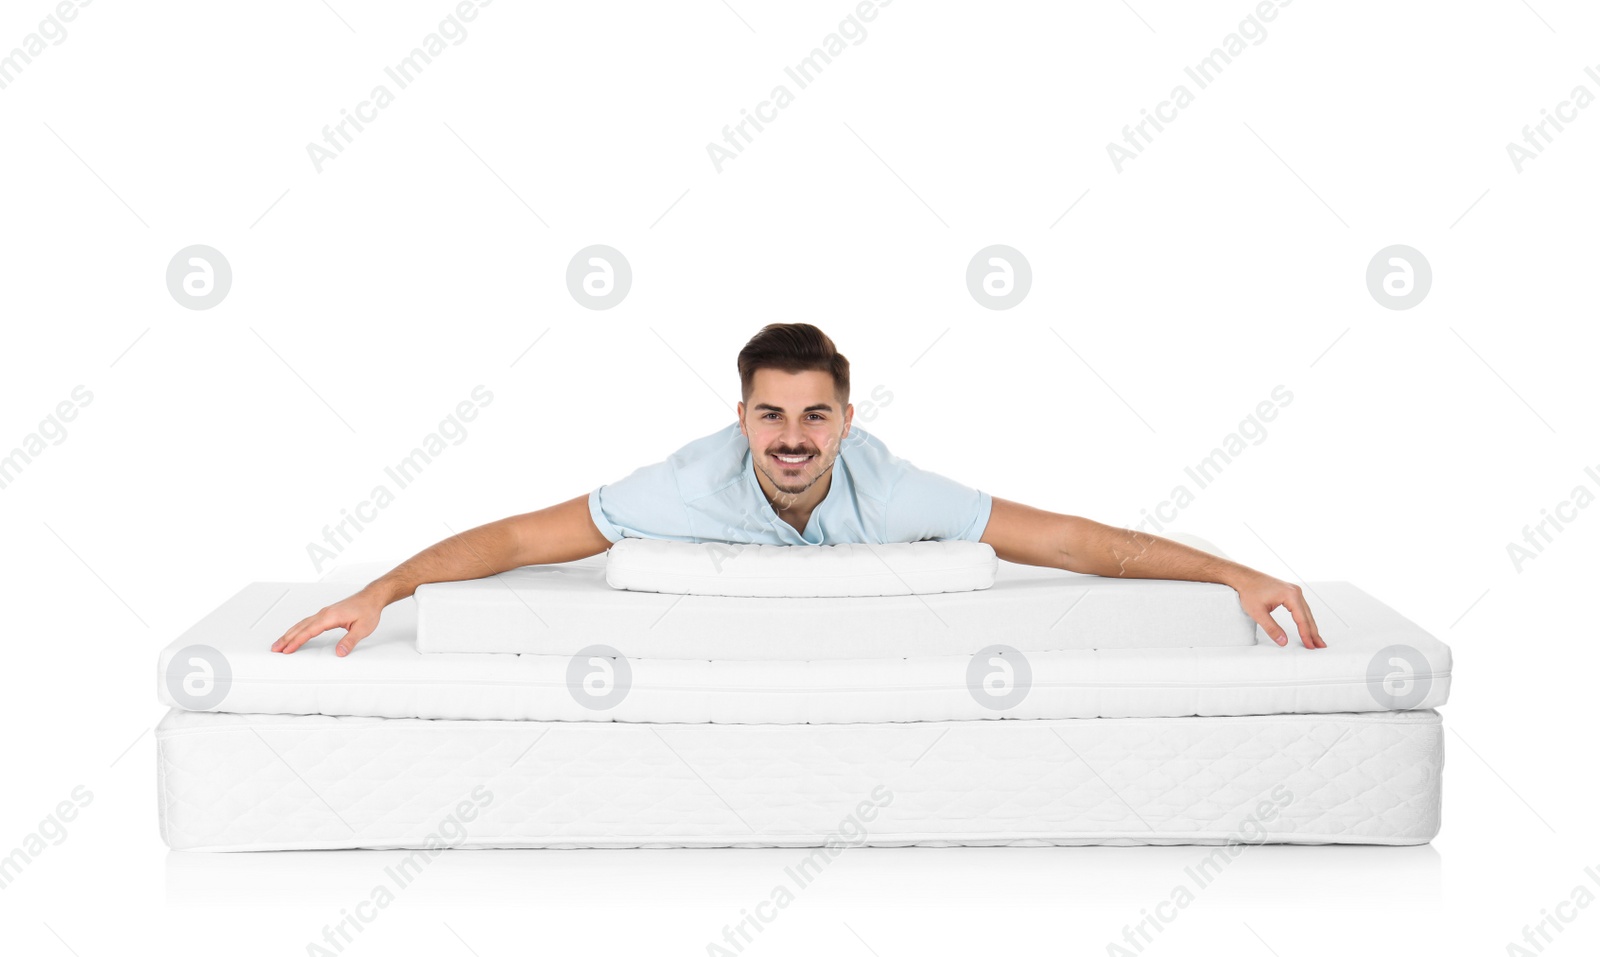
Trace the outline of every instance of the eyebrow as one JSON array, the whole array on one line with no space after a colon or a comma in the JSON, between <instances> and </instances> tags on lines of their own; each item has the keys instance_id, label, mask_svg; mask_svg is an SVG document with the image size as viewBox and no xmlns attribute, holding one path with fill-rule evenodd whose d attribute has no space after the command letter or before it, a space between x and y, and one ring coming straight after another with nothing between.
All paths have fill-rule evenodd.
<instances>
[{"instance_id":1,"label":"eyebrow","mask_svg":"<svg viewBox=\"0 0 1600 957\"><path fill-rule=\"evenodd\" d=\"M821 411L826 411L830 412L835 411L831 405L824 403L809 405L802 412ZM782 408L768 403L758 403L753 407L757 410L764 410L780 412L786 411Z\"/></svg>"}]
</instances>

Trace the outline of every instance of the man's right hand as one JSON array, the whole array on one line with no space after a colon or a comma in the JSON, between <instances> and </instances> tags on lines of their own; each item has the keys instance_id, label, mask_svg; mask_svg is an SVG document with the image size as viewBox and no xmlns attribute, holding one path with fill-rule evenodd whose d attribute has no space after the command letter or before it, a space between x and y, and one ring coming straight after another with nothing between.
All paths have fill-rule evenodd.
<instances>
[{"instance_id":1,"label":"man's right hand","mask_svg":"<svg viewBox=\"0 0 1600 957\"><path fill-rule=\"evenodd\" d=\"M336 646L336 655L344 657L377 628L382 610L390 603L412 596L419 584L484 578L524 565L566 563L604 552L612 543L601 533L590 514L587 493L548 508L495 521L451 536L415 555L352 596L327 607L297 623L272 645L272 652L292 653L314 637L337 627L347 630Z\"/></svg>"},{"instance_id":2,"label":"man's right hand","mask_svg":"<svg viewBox=\"0 0 1600 957\"><path fill-rule=\"evenodd\" d=\"M366 589L343 600L324 608L294 625L271 646L272 652L292 653L313 638L335 628L345 628L347 633L338 641L335 652L340 657L350 654L357 643L372 633L378 625L381 613L387 602Z\"/></svg>"}]
</instances>

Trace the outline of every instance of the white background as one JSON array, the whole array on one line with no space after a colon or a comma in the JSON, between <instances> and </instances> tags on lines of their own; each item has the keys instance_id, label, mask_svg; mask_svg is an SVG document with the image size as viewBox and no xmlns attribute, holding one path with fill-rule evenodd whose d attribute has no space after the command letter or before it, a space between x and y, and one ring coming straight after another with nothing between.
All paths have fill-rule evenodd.
<instances>
[{"instance_id":1,"label":"white background","mask_svg":"<svg viewBox=\"0 0 1600 957\"><path fill-rule=\"evenodd\" d=\"M480 383L495 395L478 420L339 556L339 563L393 562L458 529L584 494L732 420L738 348L767 321L816 322L851 359L858 416L875 386L893 393L868 426L902 457L1007 499L1131 525L1280 384L1294 400L1168 530L1204 535L1244 562L1296 581L1351 580L1448 642L1455 651L1442 834L1418 849L1258 847L1242 857L1146 952L1303 955L1411 951L1500 953L1600 865L1590 788L1596 508L1589 508L1518 571L1506 548L1597 471L1594 264L1600 105L1586 108L1519 174L1505 148L1600 69L1600 14L1580 2L1293 3L1120 174L1105 151L1253 9L1249 2L895 3L720 174L705 153L853 8L838 3L494 4L320 174L305 151L453 9L447 2L98 3L0 91L1 453L22 441L79 384L94 398L0 494L0 574L7 612L0 855L17 846L80 784L93 802L0 896L7 952L32 953L300 953L377 882L384 854L170 854L155 829L156 650L248 581L319 579L306 550ZM1106 944L1168 895L1197 848L850 850L763 934L748 953L1106 952ZM356 942L364 953L701 952L769 890L794 851L447 854ZM595 242L621 249L634 267L632 293L608 312L579 307L562 278L572 253ZM994 242L1018 247L1033 264L1032 292L1013 310L982 309L964 289L966 261ZM172 255L200 242L228 256L234 286L215 309L182 309L164 286ZM1432 262L1433 290L1415 309L1381 308L1363 279L1376 250L1413 245ZM23 41L53 6L19 0L0 11L0 53ZM1600 908L1587 908L1546 952L1593 952Z\"/></svg>"}]
</instances>

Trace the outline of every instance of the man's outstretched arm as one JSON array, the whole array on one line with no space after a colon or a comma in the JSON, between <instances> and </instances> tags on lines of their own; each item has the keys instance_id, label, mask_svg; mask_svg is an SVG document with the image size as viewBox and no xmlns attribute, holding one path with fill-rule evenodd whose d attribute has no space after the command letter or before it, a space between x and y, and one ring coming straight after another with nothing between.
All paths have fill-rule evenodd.
<instances>
[{"instance_id":1,"label":"man's outstretched arm","mask_svg":"<svg viewBox=\"0 0 1600 957\"><path fill-rule=\"evenodd\" d=\"M339 627L347 630L336 646L336 655L345 656L377 627L382 610L390 603L412 595L419 584L481 578L526 565L573 561L605 551L613 544L599 531L588 512L588 493L548 508L503 519L461 532L425 549L349 597L298 622L273 644L271 651L291 653L316 636Z\"/></svg>"},{"instance_id":2,"label":"man's outstretched arm","mask_svg":"<svg viewBox=\"0 0 1600 957\"><path fill-rule=\"evenodd\" d=\"M1059 568L1077 573L1111 577L1170 579L1223 583L1237 590L1242 607L1280 647L1288 642L1286 632L1269 615L1274 608L1288 607L1306 648L1326 648L1300 588L1240 564L1161 537L1104 524L1076 516L1054 513L994 497L990 519L980 540L992 546L999 558L1012 562Z\"/></svg>"}]
</instances>

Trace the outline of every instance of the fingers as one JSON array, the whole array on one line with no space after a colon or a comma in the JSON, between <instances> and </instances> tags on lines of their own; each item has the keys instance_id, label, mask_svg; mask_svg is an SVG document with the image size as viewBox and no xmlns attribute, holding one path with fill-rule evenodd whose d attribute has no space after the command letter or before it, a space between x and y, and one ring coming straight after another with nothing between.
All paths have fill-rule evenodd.
<instances>
[{"instance_id":1,"label":"fingers","mask_svg":"<svg viewBox=\"0 0 1600 957\"><path fill-rule=\"evenodd\" d=\"M315 625L322 612L302 620L279 640L273 649L286 654L294 652L308 640L323 630Z\"/></svg>"},{"instance_id":2,"label":"fingers","mask_svg":"<svg viewBox=\"0 0 1600 957\"><path fill-rule=\"evenodd\" d=\"M342 657L348 655L359 641L371 634L376 625L376 619L361 619L351 623L346 634L338 643L335 650L336 655Z\"/></svg>"},{"instance_id":3,"label":"fingers","mask_svg":"<svg viewBox=\"0 0 1600 957\"><path fill-rule=\"evenodd\" d=\"M303 620L292 628L272 646L272 650L284 653L292 653L312 639L333 628L342 626L341 618L329 609L323 609L316 614Z\"/></svg>"},{"instance_id":4,"label":"fingers","mask_svg":"<svg viewBox=\"0 0 1600 957\"><path fill-rule=\"evenodd\" d=\"M1287 636L1284 630L1269 614L1270 609L1258 608L1245 609L1250 615L1263 629L1272 640L1280 646L1285 646L1287 642Z\"/></svg>"},{"instance_id":5,"label":"fingers","mask_svg":"<svg viewBox=\"0 0 1600 957\"><path fill-rule=\"evenodd\" d=\"M1307 649L1325 648L1326 644L1322 639L1315 621L1300 589L1296 587L1294 593L1286 603L1295 622L1303 644Z\"/></svg>"},{"instance_id":6,"label":"fingers","mask_svg":"<svg viewBox=\"0 0 1600 957\"><path fill-rule=\"evenodd\" d=\"M282 651L301 629L307 625L315 616L312 616L301 620L287 630L271 647L271 651L276 652Z\"/></svg>"},{"instance_id":7,"label":"fingers","mask_svg":"<svg viewBox=\"0 0 1600 957\"><path fill-rule=\"evenodd\" d=\"M345 628L345 634L335 647L335 655L342 657L348 655L361 640L373 633L379 623L382 604L363 601L357 595L349 599L324 608L294 625L272 644L271 651L288 654L294 652L314 638L333 629Z\"/></svg>"},{"instance_id":8,"label":"fingers","mask_svg":"<svg viewBox=\"0 0 1600 957\"><path fill-rule=\"evenodd\" d=\"M1287 646L1287 633L1271 616L1271 611L1279 607L1287 608L1294 622L1303 646L1308 649L1327 648L1315 620L1299 586L1289 585L1287 594L1280 600L1269 597L1265 606L1259 605L1246 611L1258 622L1272 640L1282 647Z\"/></svg>"}]
</instances>

